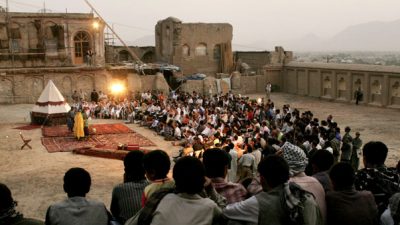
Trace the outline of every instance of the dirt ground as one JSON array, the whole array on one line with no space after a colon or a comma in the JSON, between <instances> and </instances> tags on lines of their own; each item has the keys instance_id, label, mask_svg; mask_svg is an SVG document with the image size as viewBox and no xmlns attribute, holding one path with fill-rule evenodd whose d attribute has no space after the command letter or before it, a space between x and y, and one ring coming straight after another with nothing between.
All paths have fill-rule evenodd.
<instances>
[{"instance_id":1,"label":"dirt ground","mask_svg":"<svg viewBox=\"0 0 400 225\"><path fill-rule=\"evenodd\" d=\"M22 142L19 136L20 131L12 128L29 123L29 115L32 105L24 104L20 105L0 105L0 182L7 184L12 191L14 199L18 201L18 209L26 216L44 220L47 207L54 202L60 201L66 197L62 187L64 174L70 167L82 167L89 171L92 177L92 188L88 195L89 198L103 201L108 208L110 204L112 187L122 182L123 166L122 161L73 154L68 152L58 153L48 153L40 141L41 129L23 131L24 136L32 139L32 150L20 150ZM331 113L342 129L346 126L351 126L353 135L358 130L361 134L361 138L365 143L372 140L382 141L388 145L389 153L387 164L393 167L399 159L400 139L400 110L363 106L357 106L352 104L323 101L319 99L272 92L272 98L279 109L283 104L287 104L302 111L311 110L317 118L324 119ZM127 125L132 129L150 139L157 144L157 148L165 150L172 156L177 154L179 147L174 147L150 130L134 125ZM108 120L92 120L92 123L113 123L122 121ZM248 97L255 98L264 96L255 94Z\"/></svg>"}]
</instances>

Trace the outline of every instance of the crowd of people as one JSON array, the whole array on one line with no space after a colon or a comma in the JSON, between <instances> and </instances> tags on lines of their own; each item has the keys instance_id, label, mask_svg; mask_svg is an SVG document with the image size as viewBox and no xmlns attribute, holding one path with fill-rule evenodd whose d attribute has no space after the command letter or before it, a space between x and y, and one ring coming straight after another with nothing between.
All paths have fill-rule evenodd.
<instances>
[{"instance_id":1,"label":"crowd of people","mask_svg":"<svg viewBox=\"0 0 400 225\"><path fill-rule=\"evenodd\" d=\"M343 133L331 114L321 121L309 111L301 112L285 104L282 109L277 109L271 100L253 100L230 93L225 95L203 96L197 93L172 92L169 96L151 91L133 94L123 99L118 99L105 96L89 103L79 98L74 104L74 108L93 118L115 118L142 125L152 129L174 145L182 146L180 154L174 157L175 163L172 170L172 177L168 177L172 161L164 150L155 150L145 154L140 151L130 151L124 160L124 182L113 188L110 212L102 203L86 199L91 183L90 174L82 168L72 168L64 175L64 190L68 196L66 200L49 206L45 220L45 224L104 224L115 223L131 225L136 224L280 224L320 224L337 225L400 224L400 185L399 168L389 168L384 165L389 150L383 142L371 141L363 145L358 131L353 138L350 127L345 127ZM15 203L6 185L0 185L1 196L7 196L8 201L0 206L0 224L16 224L17 218L24 220L23 216L15 211ZM364 168L359 170L361 158Z\"/></svg>"}]
</instances>

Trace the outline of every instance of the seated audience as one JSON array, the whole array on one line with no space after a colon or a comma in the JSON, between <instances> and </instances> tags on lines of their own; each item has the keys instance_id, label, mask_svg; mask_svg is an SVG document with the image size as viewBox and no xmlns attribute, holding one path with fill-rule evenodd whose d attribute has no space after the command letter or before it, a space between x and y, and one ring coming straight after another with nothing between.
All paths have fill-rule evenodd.
<instances>
[{"instance_id":1,"label":"seated audience","mask_svg":"<svg viewBox=\"0 0 400 225\"><path fill-rule=\"evenodd\" d=\"M310 164L312 165L312 177L316 178L321 184L326 192L331 191L332 189L332 185L328 173L334 162L334 158L333 154L326 150L318 150L310 160Z\"/></svg>"},{"instance_id":2,"label":"seated audience","mask_svg":"<svg viewBox=\"0 0 400 225\"><path fill-rule=\"evenodd\" d=\"M224 216L231 220L241 221L246 224L251 225L259 224L264 225L286 225L293 224L322 225L323 223L319 208L312 195L295 184L289 184L289 167L287 163L282 157L276 156L269 156L260 162L258 169L262 186L264 191L244 201L228 205L223 211Z\"/></svg>"},{"instance_id":3,"label":"seated audience","mask_svg":"<svg viewBox=\"0 0 400 225\"><path fill-rule=\"evenodd\" d=\"M332 182L334 191L328 192L326 196L327 208L327 214L328 218L327 221L328 225L378 225L378 211L372 193L368 191L356 191L354 187L354 170L350 164L341 162L333 166L329 174Z\"/></svg>"},{"instance_id":4,"label":"seated audience","mask_svg":"<svg viewBox=\"0 0 400 225\"><path fill-rule=\"evenodd\" d=\"M145 173L143 165L143 161L144 153L141 151L131 151L125 156L124 161L125 172L124 175L124 183L115 186L112 192L112 196L110 209L115 218L122 224L128 219L135 215L141 208L141 200L142 194L145 188L149 183L145 177Z\"/></svg>"},{"instance_id":5,"label":"seated audience","mask_svg":"<svg viewBox=\"0 0 400 225\"><path fill-rule=\"evenodd\" d=\"M240 201L245 200L247 195L247 191L242 185L237 183L227 182L225 180L227 173L228 169L229 161L228 153L222 150L214 148L215 149L210 149L204 152L203 157L203 162L206 172L207 177L211 179L213 186L216 190L216 191L227 199L227 203L229 204Z\"/></svg>"},{"instance_id":6,"label":"seated audience","mask_svg":"<svg viewBox=\"0 0 400 225\"><path fill-rule=\"evenodd\" d=\"M0 183L0 225L43 225L45 224L41 221L37 220L28 218L24 218L23 214L22 214L16 210L17 202L13 200L12 194L9 188L4 184Z\"/></svg>"},{"instance_id":7,"label":"seated audience","mask_svg":"<svg viewBox=\"0 0 400 225\"><path fill-rule=\"evenodd\" d=\"M170 169L170 161L169 157L167 153L161 150L154 150L146 154L143 158L143 163L145 171L146 176L150 183L149 185L145 187L142 197L142 206L144 206L146 202L151 196L154 192L160 189L165 188L171 188L175 186L174 180L166 176Z\"/></svg>"},{"instance_id":8,"label":"seated audience","mask_svg":"<svg viewBox=\"0 0 400 225\"><path fill-rule=\"evenodd\" d=\"M380 220L381 224L382 225L396 225L400 224L400 193L395 193L389 200L389 205L388 207L381 216Z\"/></svg>"},{"instance_id":9,"label":"seated audience","mask_svg":"<svg viewBox=\"0 0 400 225\"><path fill-rule=\"evenodd\" d=\"M389 202L389 198L394 194L400 191L400 178L398 173L395 168L387 168L384 164L387 156L388 150L387 146L383 143L378 141L371 141L364 145L363 150L363 162L365 168L360 170L356 173L355 182L355 188L358 190L367 190L372 192L375 198L375 203L376 201L380 215L386 208Z\"/></svg>"},{"instance_id":10,"label":"seated audience","mask_svg":"<svg viewBox=\"0 0 400 225\"><path fill-rule=\"evenodd\" d=\"M297 146L296 146L285 140L284 136L282 139L284 144L281 148L282 154L283 152L283 157L287 162L289 166L290 172L290 178L289 182L294 182L305 190L311 193L315 196L317 203L321 211L322 216L325 222L326 216L326 211L325 192L322 186L316 178L308 176L304 172L307 165L308 161L307 157L303 150Z\"/></svg>"},{"instance_id":11,"label":"seated audience","mask_svg":"<svg viewBox=\"0 0 400 225\"><path fill-rule=\"evenodd\" d=\"M205 174L205 170L200 160L194 157L189 156L178 159L173 169L173 177L175 181L176 187L167 189L161 189L155 192L148 200L148 202L141 212L134 218L127 221L126 225L135 225L139 224L164 225L170 224L177 225L205 225L218 224L223 221L221 207L226 205L218 201L217 199L210 195L210 199L202 194L205 188L207 193L212 193L216 194L212 186L210 181L206 181Z\"/></svg>"},{"instance_id":12,"label":"seated audience","mask_svg":"<svg viewBox=\"0 0 400 225\"><path fill-rule=\"evenodd\" d=\"M46 214L46 225L75 225L79 224L92 225L107 225L109 221L109 214L104 204L100 202L86 199L85 195L89 192L91 184L91 178L89 173L85 170L81 168L71 168L65 173L64 180L64 190L67 194L68 198L66 200L50 205Z\"/></svg>"}]
</instances>

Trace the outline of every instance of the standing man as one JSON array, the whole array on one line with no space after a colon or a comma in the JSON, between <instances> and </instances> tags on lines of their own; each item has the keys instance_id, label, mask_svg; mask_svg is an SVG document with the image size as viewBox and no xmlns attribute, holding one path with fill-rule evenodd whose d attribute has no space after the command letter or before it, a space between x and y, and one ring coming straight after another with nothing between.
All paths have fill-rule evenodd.
<instances>
[{"instance_id":1,"label":"standing man","mask_svg":"<svg viewBox=\"0 0 400 225\"><path fill-rule=\"evenodd\" d=\"M361 89L361 87L360 87L355 91L355 95L354 93L356 101L356 105L358 105L360 100L361 102L363 98L363 93Z\"/></svg>"},{"instance_id":2,"label":"standing man","mask_svg":"<svg viewBox=\"0 0 400 225\"><path fill-rule=\"evenodd\" d=\"M77 103L79 100L79 95L76 90L75 90L71 97L74 103Z\"/></svg>"},{"instance_id":3,"label":"standing man","mask_svg":"<svg viewBox=\"0 0 400 225\"><path fill-rule=\"evenodd\" d=\"M94 54L92 50L90 49L88 49L87 53L86 51L86 56L87 64L88 66L92 66L92 58Z\"/></svg>"},{"instance_id":4,"label":"standing man","mask_svg":"<svg viewBox=\"0 0 400 225\"><path fill-rule=\"evenodd\" d=\"M355 172L356 170L357 172L359 165L359 159L361 155L361 147L363 142L362 141L360 138L360 133L358 132L355 133L356 137L353 139L352 144L353 146L351 160L351 164Z\"/></svg>"},{"instance_id":5,"label":"standing man","mask_svg":"<svg viewBox=\"0 0 400 225\"><path fill-rule=\"evenodd\" d=\"M269 98L270 100L270 94L272 90L272 84L269 82L268 82L265 89L266 93L266 102Z\"/></svg>"},{"instance_id":6,"label":"standing man","mask_svg":"<svg viewBox=\"0 0 400 225\"><path fill-rule=\"evenodd\" d=\"M350 127L346 127L345 130L345 134L342 139L342 145L341 152L342 150L341 158L340 162L349 162L349 164L351 159L352 153L352 143L353 139L351 135L350 134L351 129Z\"/></svg>"},{"instance_id":7,"label":"standing man","mask_svg":"<svg viewBox=\"0 0 400 225\"><path fill-rule=\"evenodd\" d=\"M93 89L93 91L91 93L91 101L97 103L99 99L99 95L95 89Z\"/></svg>"}]
</instances>

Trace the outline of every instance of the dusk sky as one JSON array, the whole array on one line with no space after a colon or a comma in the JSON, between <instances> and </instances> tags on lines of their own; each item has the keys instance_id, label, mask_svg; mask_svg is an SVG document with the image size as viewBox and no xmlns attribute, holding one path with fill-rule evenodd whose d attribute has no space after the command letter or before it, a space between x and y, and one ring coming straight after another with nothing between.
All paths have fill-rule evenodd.
<instances>
[{"instance_id":1,"label":"dusk sky","mask_svg":"<svg viewBox=\"0 0 400 225\"><path fill-rule=\"evenodd\" d=\"M231 0L204 0L200 1L186 0L144 0L140 1L134 0L89 0L109 24L113 24L115 29L127 43L134 44L135 40L148 36L154 35L154 27L157 21L172 16L179 18L184 22L225 22L233 25L233 45L250 47L256 41L266 39L277 43L281 40L297 39L310 34L325 38L331 37L349 26L374 21L392 21L400 19L400 0L249 0L245 1ZM90 9L83 0L9 0L10 11L17 11L38 12L45 3L46 8L54 12L78 12L89 13ZM0 5L4 7L6 0L0 0ZM149 43L154 43L154 40L149 40Z\"/></svg>"}]
</instances>

